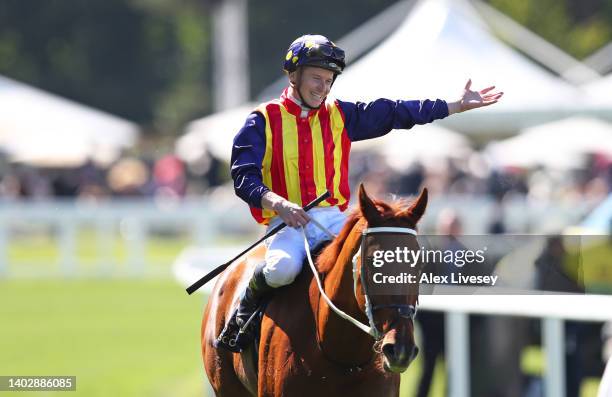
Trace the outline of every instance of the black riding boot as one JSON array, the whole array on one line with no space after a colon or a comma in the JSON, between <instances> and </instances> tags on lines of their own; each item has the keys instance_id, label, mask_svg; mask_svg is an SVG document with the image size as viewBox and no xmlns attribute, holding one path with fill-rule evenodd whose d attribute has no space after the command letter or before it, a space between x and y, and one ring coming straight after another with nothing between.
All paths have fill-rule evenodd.
<instances>
[{"instance_id":1,"label":"black riding boot","mask_svg":"<svg viewBox=\"0 0 612 397\"><path fill-rule=\"evenodd\" d=\"M255 337L254 315L259 308L263 300L273 288L266 283L263 271L265 263L261 263L256 267L253 275L246 289L241 296L239 304L237 308L217 339L217 345L227 349L233 352L240 352L249 346Z\"/></svg>"}]
</instances>

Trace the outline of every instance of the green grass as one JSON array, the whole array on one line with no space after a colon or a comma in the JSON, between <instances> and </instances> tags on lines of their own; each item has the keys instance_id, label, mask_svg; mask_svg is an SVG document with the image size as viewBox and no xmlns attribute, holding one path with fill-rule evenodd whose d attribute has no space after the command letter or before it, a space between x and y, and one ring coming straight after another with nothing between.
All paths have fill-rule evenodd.
<instances>
[{"instance_id":1,"label":"green grass","mask_svg":"<svg viewBox=\"0 0 612 397\"><path fill-rule=\"evenodd\" d=\"M0 375L77 375L77 392L71 395L94 397L99 396L162 396L200 397L204 395L205 378L199 350L199 331L204 299L201 295L187 296L182 286L170 280L37 280L22 279L0 282ZM402 377L400 396L414 396L421 371L421 361L419 356ZM443 397L446 380L444 360L438 360L429 397ZM599 379L586 379L582 386L581 397L595 396ZM531 368L541 368L540 355L534 353L525 357ZM66 395L61 392L21 393L20 396L33 396Z\"/></svg>"},{"instance_id":2,"label":"green grass","mask_svg":"<svg viewBox=\"0 0 612 397\"><path fill-rule=\"evenodd\" d=\"M78 231L74 241L75 249L74 259L76 276L116 276L136 274L140 276L147 275L167 276L171 274L171 265L182 251L186 248L194 245L194 241L190 233L178 231L172 234L166 235L152 233L147 238L143 248L145 264L141 264L143 271L135 270L130 262L128 247L130 242L118 233L112 233L109 241L101 241L95 230L85 228ZM57 236L49 233L28 233L12 236L7 245L7 256L8 270L12 276L22 277L56 275L61 275L61 263L60 242ZM251 240L243 238L218 238L210 243L219 246L226 246L247 247L250 241L254 241L257 236L253 236Z\"/></svg>"},{"instance_id":3,"label":"green grass","mask_svg":"<svg viewBox=\"0 0 612 397\"><path fill-rule=\"evenodd\" d=\"M151 280L147 281L41 281L0 281L0 375L77 375L77 393L70 395L89 396L202 396L204 375L199 350L199 333L203 299L200 295L187 296L182 286L172 281ZM24 396L66 395L60 392L19 393Z\"/></svg>"},{"instance_id":4,"label":"green grass","mask_svg":"<svg viewBox=\"0 0 612 397\"><path fill-rule=\"evenodd\" d=\"M129 253L127 249L128 243L118 235L114 235L110 241L105 243L99 243L97 234L91 230L85 230L77 235L75 239L75 251L76 271L80 274L90 275L109 274L114 275L130 273ZM59 273L62 259L57 238L47 234L32 234L12 238L7 251L7 260L11 274L17 275L50 274ZM150 236L143 247L146 264L144 268L147 274L157 274L166 275L170 274L170 265L182 250L194 243L188 235L178 235L173 237Z\"/></svg>"},{"instance_id":5,"label":"green grass","mask_svg":"<svg viewBox=\"0 0 612 397\"><path fill-rule=\"evenodd\" d=\"M188 297L181 286L169 280L110 280L24 280L0 281L0 375L77 375L77 396L202 396L204 377L199 348L200 321L204 302L200 295ZM402 396L413 396L420 371L420 362L418 359L402 377ZM444 377L443 362L436 369L432 396L443 397ZM66 395L61 392L23 393L19 396Z\"/></svg>"},{"instance_id":6,"label":"green grass","mask_svg":"<svg viewBox=\"0 0 612 397\"><path fill-rule=\"evenodd\" d=\"M418 355L414 362L410 366L402 376L400 387L400 396L410 397L416 395L418 384L422 370L422 355ZM429 393L429 397L444 397L445 395L446 376L445 369L445 364L443 359L438 359L434 372ZM417 345L419 344L417 340Z\"/></svg>"}]
</instances>

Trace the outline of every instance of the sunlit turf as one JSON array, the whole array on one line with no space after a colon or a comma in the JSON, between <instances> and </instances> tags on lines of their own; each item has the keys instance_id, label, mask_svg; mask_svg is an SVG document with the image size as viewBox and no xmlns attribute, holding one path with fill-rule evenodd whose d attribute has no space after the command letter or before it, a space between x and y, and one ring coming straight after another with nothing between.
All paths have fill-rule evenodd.
<instances>
[{"instance_id":1,"label":"sunlit turf","mask_svg":"<svg viewBox=\"0 0 612 397\"><path fill-rule=\"evenodd\" d=\"M86 396L202 396L204 392L204 377L199 348L199 331L204 299L201 295L187 296L182 286L170 280L17 280L0 282L0 315L2 319L0 330L0 375L77 375L77 392L73 395ZM402 396L412 396L420 370L419 360L402 377ZM439 365L435 376L432 396L443 396L443 367ZM65 395L60 392L23 393L23 396Z\"/></svg>"},{"instance_id":2,"label":"sunlit turf","mask_svg":"<svg viewBox=\"0 0 612 397\"><path fill-rule=\"evenodd\" d=\"M0 282L0 375L77 375L77 392L70 395L89 396L204 396L206 388L199 347L199 331L204 299L201 295L187 296L182 285L168 279L121 280L111 279L93 280L40 280L22 279ZM421 361L419 356L402 377L400 396L414 396L421 371ZM444 397L446 378L444 361L440 359L435 370L430 397ZM525 351L522 367L527 368L542 368L542 355L536 350ZM584 379L581 392L581 397L595 397L599 379ZM19 393L25 396L65 395L59 392Z\"/></svg>"},{"instance_id":3,"label":"sunlit turf","mask_svg":"<svg viewBox=\"0 0 612 397\"><path fill-rule=\"evenodd\" d=\"M418 384L422 371L422 355L418 355L414 361L402 376L400 387L400 396L411 397L416 395ZM429 397L445 397L445 392L446 382L445 365L443 360L439 359L436 364L429 393Z\"/></svg>"},{"instance_id":4,"label":"sunlit turf","mask_svg":"<svg viewBox=\"0 0 612 397\"><path fill-rule=\"evenodd\" d=\"M102 236L92 229L83 229L76 234L74 240L74 249L71 258L63 258L61 250L62 242L60 237L53 233L31 233L11 236L6 248L6 261L0 261L8 263L6 271L13 276L38 276L43 277L49 275L90 276L155 275L168 276L171 272L171 265L185 248L195 245L195 241L189 233L180 231L166 235L153 233L144 240L141 249L121 233L112 233L107 236ZM248 247L249 239L225 237L215 239L212 243L216 246L230 245L237 247ZM139 263L137 250L141 250L145 263Z\"/></svg>"},{"instance_id":5,"label":"sunlit turf","mask_svg":"<svg viewBox=\"0 0 612 397\"><path fill-rule=\"evenodd\" d=\"M188 296L181 285L169 280L147 280L49 281L17 280L19 281L0 281L0 375L77 375L77 393L70 395L89 396L203 396L204 377L199 348L199 328L204 299L201 295ZM66 395L62 392L19 393L24 396Z\"/></svg>"},{"instance_id":6,"label":"sunlit turf","mask_svg":"<svg viewBox=\"0 0 612 397\"><path fill-rule=\"evenodd\" d=\"M134 252L127 249L128 242L118 235L114 235L107 241L103 240L94 231L84 231L76 236L74 243L74 252L73 257L67 260L61 257L60 247L61 243L58 238L45 234L14 237L10 240L7 250L8 273L15 276L34 276L55 275L64 273L80 275L136 275L169 275L171 270L170 266L183 249L193 244L193 240L187 235L180 235L168 237L150 236L145 240L141 249L146 265L139 263Z\"/></svg>"}]
</instances>

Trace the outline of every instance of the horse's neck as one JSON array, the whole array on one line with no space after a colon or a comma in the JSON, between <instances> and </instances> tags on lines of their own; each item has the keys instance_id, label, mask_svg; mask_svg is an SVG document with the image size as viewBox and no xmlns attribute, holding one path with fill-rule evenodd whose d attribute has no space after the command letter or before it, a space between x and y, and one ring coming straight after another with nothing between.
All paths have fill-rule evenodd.
<instances>
[{"instance_id":1,"label":"horse's neck","mask_svg":"<svg viewBox=\"0 0 612 397\"><path fill-rule=\"evenodd\" d=\"M327 303L320 297L317 323L321 344L325 352L334 359L346 363L358 364L366 362L372 355L372 349L373 339L353 324L334 313ZM352 258L360 242L360 233L356 232L360 225L356 225L346 241L334 266L328 273L325 279L325 292L336 306L352 317L367 324L367 318L361 310L355 296L352 263Z\"/></svg>"}]
</instances>

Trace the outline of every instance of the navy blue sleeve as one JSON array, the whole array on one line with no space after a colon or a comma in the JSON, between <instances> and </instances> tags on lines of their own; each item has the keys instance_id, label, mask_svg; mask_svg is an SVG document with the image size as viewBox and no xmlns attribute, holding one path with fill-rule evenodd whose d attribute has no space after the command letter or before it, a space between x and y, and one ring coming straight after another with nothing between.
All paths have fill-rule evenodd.
<instances>
[{"instance_id":1,"label":"navy blue sleeve","mask_svg":"<svg viewBox=\"0 0 612 397\"><path fill-rule=\"evenodd\" d=\"M439 99L434 101L428 100L413 100L407 101L399 100L378 99L367 104L360 102L356 103L337 101L345 117L345 125L350 141L357 141L379 137L384 135L394 129L408 129L417 124L424 124L447 117L449 113L447 103Z\"/></svg>"},{"instance_id":2,"label":"navy blue sleeve","mask_svg":"<svg viewBox=\"0 0 612 397\"><path fill-rule=\"evenodd\" d=\"M264 185L261 171L266 142L265 133L265 119L259 112L253 112L248 117L244 125L234 138L231 156L231 175L234 182L234 188L236 195L253 207L261 208L261 200L263 195L271 189Z\"/></svg>"}]
</instances>

